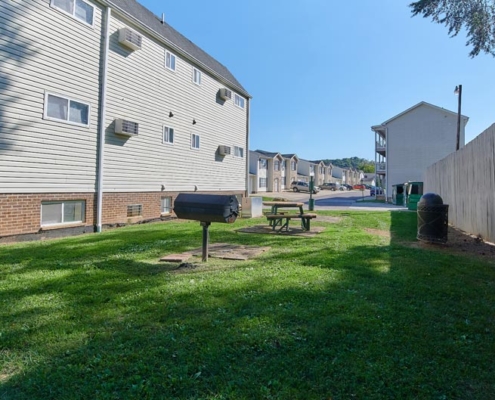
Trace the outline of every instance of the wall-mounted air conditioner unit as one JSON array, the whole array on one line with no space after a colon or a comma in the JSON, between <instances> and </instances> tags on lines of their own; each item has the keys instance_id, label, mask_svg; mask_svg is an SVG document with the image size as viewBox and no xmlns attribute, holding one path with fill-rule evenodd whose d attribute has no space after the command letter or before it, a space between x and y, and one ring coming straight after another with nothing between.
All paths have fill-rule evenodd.
<instances>
[{"instance_id":1,"label":"wall-mounted air conditioner unit","mask_svg":"<svg viewBox=\"0 0 495 400\"><path fill-rule=\"evenodd\" d=\"M231 153L231 147L223 145L220 145L218 148L218 153L223 156L232 154Z\"/></svg>"},{"instance_id":2,"label":"wall-mounted air conditioner unit","mask_svg":"<svg viewBox=\"0 0 495 400\"><path fill-rule=\"evenodd\" d=\"M133 50L137 50L141 49L142 41L142 36L137 33L126 27L125 28L121 28L119 31L119 42L125 46Z\"/></svg>"},{"instance_id":3,"label":"wall-mounted air conditioner unit","mask_svg":"<svg viewBox=\"0 0 495 400\"><path fill-rule=\"evenodd\" d=\"M230 90L226 88L221 88L220 91L220 97L224 100L228 100L232 98L232 94L231 90Z\"/></svg>"},{"instance_id":4,"label":"wall-mounted air conditioner unit","mask_svg":"<svg viewBox=\"0 0 495 400\"><path fill-rule=\"evenodd\" d=\"M139 132L139 125L138 123L122 119L116 119L115 122L115 133L118 134L128 136L137 136Z\"/></svg>"}]
</instances>

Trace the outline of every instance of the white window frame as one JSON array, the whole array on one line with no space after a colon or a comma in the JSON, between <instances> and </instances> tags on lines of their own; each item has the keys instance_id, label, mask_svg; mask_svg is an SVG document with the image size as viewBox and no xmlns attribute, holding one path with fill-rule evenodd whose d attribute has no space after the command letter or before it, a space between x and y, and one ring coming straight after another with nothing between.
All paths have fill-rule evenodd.
<instances>
[{"instance_id":1,"label":"white window frame","mask_svg":"<svg viewBox=\"0 0 495 400\"><path fill-rule=\"evenodd\" d=\"M200 148L200 135L193 133L191 133L191 149L195 150L199 150ZM197 141L197 146L196 144Z\"/></svg>"},{"instance_id":2,"label":"white window frame","mask_svg":"<svg viewBox=\"0 0 495 400\"><path fill-rule=\"evenodd\" d=\"M61 8L55 5L54 2L56 0L50 0L50 7L51 7L60 12L71 17L77 21L78 21L89 27L94 28L95 16L95 6L94 6L87 1L85 0L68 0L73 3L73 12L72 14ZM91 24L87 23L86 21L79 18L75 15L76 9L76 1L80 1L80 2L84 3L93 9L93 16Z\"/></svg>"},{"instance_id":3,"label":"white window frame","mask_svg":"<svg viewBox=\"0 0 495 400\"><path fill-rule=\"evenodd\" d=\"M234 157L244 158L244 148L239 146L234 146Z\"/></svg>"},{"instance_id":4,"label":"white window frame","mask_svg":"<svg viewBox=\"0 0 495 400\"><path fill-rule=\"evenodd\" d=\"M259 167L260 171L262 169L264 170L268 168L268 164L267 159L260 158L259 161Z\"/></svg>"},{"instance_id":5,"label":"white window frame","mask_svg":"<svg viewBox=\"0 0 495 400\"><path fill-rule=\"evenodd\" d=\"M162 142L163 144L172 145L174 144L175 129L171 127L167 126L164 125L162 131ZM167 138L170 140L166 140L166 131L167 133ZM171 141L170 138L170 132L171 134Z\"/></svg>"},{"instance_id":6,"label":"white window frame","mask_svg":"<svg viewBox=\"0 0 495 400\"><path fill-rule=\"evenodd\" d=\"M291 161L291 171L296 171L297 169L297 162L295 161Z\"/></svg>"},{"instance_id":7,"label":"white window frame","mask_svg":"<svg viewBox=\"0 0 495 400\"><path fill-rule=\"evenodd\" d=\"M267 188L267 178L261 177L259 179L259 188Z\"/></svg>"},{"instance_id":8,"label":"white window frame","mask_svg":"<svg viewBox=\"0 0 495 400\"><path fill-rule=\"evenodd\" d=\"M240 107L238 108L244 109L245 107L245 99L241 96L236 93L234 93L234 102L235 106Z\"/></svg>"},{"instance_id":9,"label":"white window frame","mask_svg":"<svg viewBox=\"0 0 495 400\"><path fill-rule=\"evenodd\" d=\"M165 50L165 61L164 59L165 64L165 68L166 68L171 71L175 72L176 70L177 57L174 54L167 50ZM173 56L173 69L172 66L172 60L170 66L167 66L167 54L171 55L170 56L170 59L171 61Z\"/></svg>"},{"instance_id":10,"label":"white window frame","mask_svg":"<svg viewBox=\"0 0 495 400\"><path fill-rule=\"evenodd\" d=\"M193 83L199 86L201 85L201 80L202 74L200 70L194 67L193 68L192 79Z\"/></svg>"},{"instance_id":11,"label":"white window frame","mask_svg":"<svg viewBox=\"0 0 495 400\"><path fill-rule=\"evenodd\" d=\"M274 171L280 171L280 161L278 160L274 160Z\"/></svg>"},{"instance_id":12,"label":"white window frame","mask_svg":"<svg viewBox=\"0 0 495 400\"><path fill-rule=\"evenodd\" d=\"M90 124L91 110L91 105L85 102L74 98L59 94L45 91L43 119L79 126L85 127L89 128ZM48 116L48 97L50 96L57 97L68 101L67 119L62 119L50 116ZM88 123L86 124L70 121L70 103L71 101L85 105L88 107L88 114L87 119Z\"/></svg>"},{"instance_id":13,"label":"white window frame","mask_svg":"<svg viewBox=\"0 0 495 400\"><path fill-rule=\"evenodd\" d=\"M40 226L43 227L55 226L66 225L81 224L85 222L86 212L86 200L63 200L61 201L41 201L40 218ZM61 218L62 222L58 222L45 224L43 222L43 206L51 204L61 204ZM63 221L64 215L64 208L66 203L81 203L81 220L72 221L66 222Z\"/></svg>"},{"instance_id":14,"label":"white window frame","mask_svg":"<svg viewBox=\"0 0 495 400\"><path fill-rule=\"evenodd\" d=\"M171 196L161 197L161 206L160 204L161 210L161 214L171 214L172 212L172 198ZM168 205L165 204L167 201Z\"/></svg>"}]
</instances>

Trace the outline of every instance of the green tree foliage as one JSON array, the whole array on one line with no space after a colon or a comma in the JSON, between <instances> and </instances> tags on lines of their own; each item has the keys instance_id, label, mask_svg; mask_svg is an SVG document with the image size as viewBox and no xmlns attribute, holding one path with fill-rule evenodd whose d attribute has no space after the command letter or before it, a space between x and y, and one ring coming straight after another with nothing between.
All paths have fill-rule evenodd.
<instances>
[{"instance_id":1,"label":"green tree foliage","mask_svg":"<svg viewBox=\"0 0 495 400\"><path fill-rule=\"evenodd\" d=\"M345 168L352 168L360 170L364 172L371 173L375 173L375 162L356 157L352 157L348 158L329 160L331 159L324 160L325 162L329 162L338 167Z\"/></svg>"},{"instance_id":2,"label":"green tree foliage","mask_svg":"<svg viewBox=\"0 0 495 400\"><path fill-rule=\"evenodd\" d=\"M495 0L419 0L410 4L413 16L421 15L425 18L430 18L435 22L444 25L448 28L448 33L453 37L457 35L463 27L466 29L468 41L466 42L466 46L473 47L469 54L471 58L477 56L481 51L495 56Z\"/></svg>"}]
</instances>

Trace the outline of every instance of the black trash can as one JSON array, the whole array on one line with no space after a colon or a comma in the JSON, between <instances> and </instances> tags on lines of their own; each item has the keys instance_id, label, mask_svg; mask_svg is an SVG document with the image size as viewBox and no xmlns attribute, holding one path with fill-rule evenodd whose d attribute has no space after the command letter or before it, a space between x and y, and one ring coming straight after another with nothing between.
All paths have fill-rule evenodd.
<instances>
[{"instance_id":1,"label":"black trash can","mask_svg":"<svg viewBox=\"0 0 495 400\"><path fill-rule=\"evenodd\" d=\"M421 198L417 204L417 239L423 241L431 243L446 243L448 238L448 204L443 204L443 200L439 195L432 193L426 193Z\"/></svg>"}]
</instances>

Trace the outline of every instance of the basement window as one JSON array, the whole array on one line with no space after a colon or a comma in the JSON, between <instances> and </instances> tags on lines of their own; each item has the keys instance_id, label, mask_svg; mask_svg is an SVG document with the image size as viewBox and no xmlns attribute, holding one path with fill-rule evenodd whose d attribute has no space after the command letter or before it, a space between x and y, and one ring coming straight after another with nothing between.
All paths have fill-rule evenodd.
<instances>
[{"instance_id":1,"label":"basement window","mask_svg":"<svg viewBox=\"0 0 495 400\"><path fill-rule=\"evenodd\" d=\"M46 226L62 224L82 223L85 219L85 201L70 201L52 202L48 201L46 202L42 202L41 209L41 226Z\"/></svg>"},{"instance_id":2,"label":"basement window","mask_svg":"<svg viewBox=\"0 0 495 400\"><path fill-rule=\"evenodd\" d=\"M162 197L161 200L161 213L164 214L170 214L172 211L172 197Z\"/></svg>"}]
</instances>

